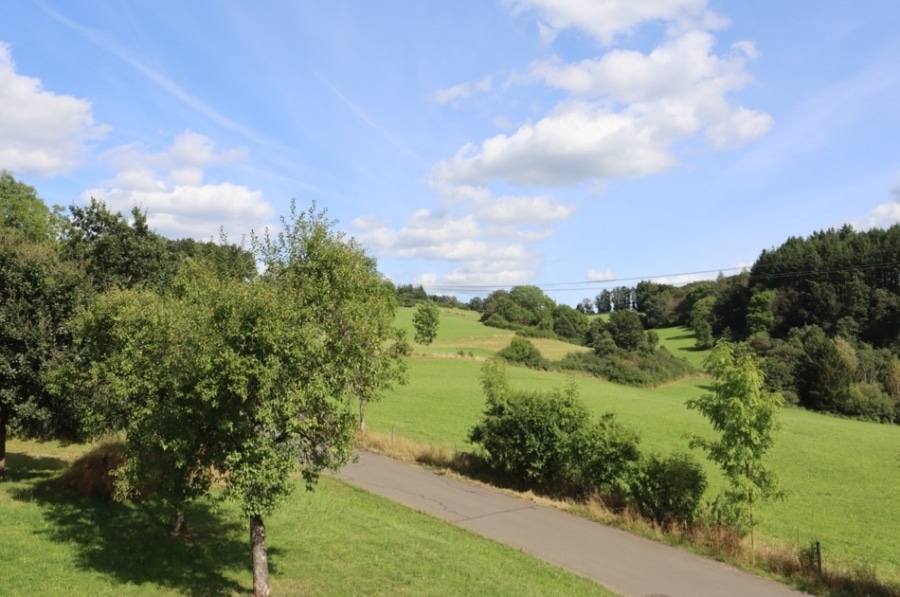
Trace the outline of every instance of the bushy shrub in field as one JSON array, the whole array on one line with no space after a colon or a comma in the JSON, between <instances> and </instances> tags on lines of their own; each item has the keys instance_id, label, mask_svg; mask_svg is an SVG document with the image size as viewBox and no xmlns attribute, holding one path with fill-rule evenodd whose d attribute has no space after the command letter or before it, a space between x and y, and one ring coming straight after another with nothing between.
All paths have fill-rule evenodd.
<instances>
[{"instance_id":1,"label":"bushy shrub in field","mask_svg":"<svg viewBox=\"0 0 900 597\"><path fill-rule=\"evenodd\" d=\"M624 487L630 467L639 457L637 436L617 423L612 414L603 415L598 421L593 419L587 408L578 398L575 383L547 392L510 390L502 365L490 361L482 368L482 385L487 395L487 405L481 419L470 432L469 439L483 448L490 467L520 487L536 487L553 492L571 495L585 494L595 491L616 491Z\"/></svg>"},{"instance_id":2,"label":"bushy shrub in field","mask_svg":"<svg viewBox=\"0 0 900 597\"><path fill-rule=\"evenodd\" d=\"M567 354L562 360L555 363L560 369L584 372L620 384L634 386L650 386L672 381L690 374L695 371L686 360L674 356L662 346L651 354L614 352L601 356L595 353L580 352Z\"/></svg>"},{"instance_id":3,"label":"bushy shrub in field","mask_svg":"<svg viewBox=\"0 0 900 597\"><path fill-rule=\"evenodd\" d=\"M668 524L677 523L691 525L697 517L704 492L707 486L707 480L701 464L687 454L677 452L665 457L653 453L642 459L632 480L631 495L634 503L642 515L660 524Z\"/></svg>"},{"instance_id":4,"label":"bushy shrub in field","mask_svg":"<svg viewBox=\"0 0 900 597\"><path fill-rule=\"evenodd\" d=\"M498 356L509 362L524 365L530 368L539 369L548 369L549 363L541 354L539 350L531 342L526 339L518 337L513 337L509 345L498 352Z\"/></svg>"}]
</instances>

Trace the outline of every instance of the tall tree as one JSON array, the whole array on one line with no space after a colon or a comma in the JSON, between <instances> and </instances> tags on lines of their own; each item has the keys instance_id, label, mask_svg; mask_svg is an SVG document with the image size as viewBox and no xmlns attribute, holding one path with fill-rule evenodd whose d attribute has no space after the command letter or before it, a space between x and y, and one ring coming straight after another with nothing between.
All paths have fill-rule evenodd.
<instances>
[{"instance_id":1,"label":"tall tree","mask_svg":"<svg viewBox=\"0 0 900 597\"><path fill-rule=\"evenodd\" d=\"M775 474L766 464L766 457L774 442L775 433L779 426L777 416L783 400L780 394L765 391L763 374L755 358L747 348L721 340L705 360L706 371L713 377L712 392L686 402L687 407L699 412L708 419L720 436L716 440L694 435L690 435L690 447L703 449L711 460L720 467L729 485L723 495L726 512L733 517L735 523L748 526L751 534L751 545L755 548L756 505L761 501L782 496Z\"/></svg>"},{"instance_id":2,"label":"tall tree","mask_svg":"<svg viewBox=\"0 0 900 597\"><path fill-rule=\"evenodd\" d=\"M0 480L5 474L7 432L39 438L59 437L73 439L79 436L80 418L79 410L71 400L56 400L48 390L46 375L49 364L57 353L69 344L70 336L65 323L83 299L85 290L85 277L79 269L60 260L53 245L32 241L16 227L0 228Z\"/></svg>"}]
</instances>

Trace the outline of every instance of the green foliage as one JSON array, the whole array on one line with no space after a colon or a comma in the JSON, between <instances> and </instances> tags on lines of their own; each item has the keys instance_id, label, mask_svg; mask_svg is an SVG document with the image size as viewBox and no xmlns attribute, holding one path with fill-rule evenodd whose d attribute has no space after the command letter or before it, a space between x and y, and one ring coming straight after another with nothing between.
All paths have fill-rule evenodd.
<instances>
[{"instance_id":1,"label":"green foliage","mask_svg":"<svg viewBox=\"0 0 900 597\"><path fill-rule=\"evenodd\" d=\"M30 240L39 242L52 240L55 226L55 215L37 195L36 190L32 187L15 179L9 171L3 169L0 173L0 228L4 228L14 230Z\"/></svg>"},{"instance_id":2,"label":"green foliage","mask_svg":"<svg viewBox=\"0 0 900 597\"><path fill-rule=\"evenodd\" d=\"M89 275L96 290L102 292L116 288L146 288L161 290L170 283L177 269L176 256L168 250L167 240L149 229L146 215L136 207L132 211L132 223L128 222L122 214L110 212L104 202L92 198L89 207L70 206L70 216L63 229L62 254L68 260L82 264Z\"/></svg>"},{"instance_id":3,"label":"green foliage","mask_svg":"<svg viewBox=\"0 0 900 597\"><path fill-rule=\"evenodd\" d=\"M707 487L706 475L702 466L688 454L676 452L666 458L654 453L642 458L631 485L631 496L638 509L643 515L659 524L677 524L690 525L696 520L699 513L703 495Z\"/></svg>"},{"instance_id":4,"label":"green foliage","mask_svg":"<svg viewBox=\"0 0 900 597\"><path fill-rule=\"evenodd\" d=\"M65 350L72 340L66 322L86 296L85 276L78 268L59 259L55 247L34 241L15 228L0 228L0 480L4 475L7 432L26 437L50 438L55 437L74 439L80 437L81 409L75 401L59 399L49 391L46 376L50 364L58 353Z\"/></svg>"},{"instance_id":5,"label":"green foliage","mask_svg":"<svg viewBox=\"0 0 900 597\"><path fill-rule=\"evenodd\" d=\"M756 523L754 514L757 502L779 497L778 483L773 471L766 466L766 457L774 443L774 433L778 429L777 414L782 402L781 396L764 390L764 377L756 359L747 349L721 340L706 359L707 372L713 377L712 392L686 402L687 407L697 411L709 420L719 437L713 440L694 434L690 435L690 445L704 450L710 459L720 467L729 485L723 496L736 525L747 525L752 533Z\"/></svg>"},{"instance_id":6,"label":"green foliage","mask_svg":"<svg viewBox=\"0 0 900 597\"><path fill-rule=\"evenodd\" d=\"M324 468L338 468L350 459L356 419L349 407L351 397L371 398L400 378L399 351L392 348L395 301L392 287L378 273L374 262L355 242L331 231L333 224L313 208L298 214L292 206L290 219L282 219L279 235L252 238L257 258L266 267L265 275L251 283L220 277L199 264L187 261L167 294L155 297L150 291L119 291L93 304L79 322L83 363L91 363L80 375L77 364L69 370L74 392L95 398L95 410L103 428L123 428L130 463L117 470L124 495L154 474L169 475L171 483L163 486L163 498L178 504L209 491L213 471L222 480L225 494L236 501L245 515L259 524L292 491L291 473L299 470L311 488Z\"/></svg>"},{"instance_id":7,"label":"green foliage","mask_svg":"<svg viewBox=\"0 0 900 597\"><path fill-rule=\"evenodd\" d=\"M470 431L469 440L485 449L489 466L508 477L515 484L569 494L582 494L594 491L614 491L623 488L631 464L639 458L636 435L622 428L611 414L604 415L597 421L592 421L588 410L579 399L574 384L547 392L512 391L499 364L489 362L482 368L482 383L487 399L482 419Z\"/></svg>"},{"instance_id":8,"label":"green foliage","mask_svg":"<svg viewBox=\"0 0 900 597\"><path fill-rule=\"evenodd\" d=\"M553 330L559 338L579 345L583 345L590 322L587 316L583 313L565 304L559 304L553 310Z\"/></svg>"},{"instance_id":9,"label":"green foliage","mask_svg":"<svg viewBox=\"0 0 900 597\"><path fill-rule=\"evenodd\" d=\"M415 329L415 342L426 345L431 344L436 338L440 322L440 310L434 302L426 300L420 303L415 312L413 319L413 325Z\"/></svg>"},{"instance_id":10,"label":"green foliage","mask_svg":"<svg viewBox=\"0 0 900 597\"><path fill-rule=\"evenodd\" d=\"M545 369L549 368L549 362L542 356L540 352L531 342L526 339L517 336L513 338L508 346L497 353L497 356L509 362L523 365L530 368L539 369Z\"/></svg>"},{"instance_id":11,"label":"green foliage","mask_svg":"<svg viewBox=\"0 0 900 597\"><path fill-rule=\"evenodd\" d=\"M643 326L640 316L636 311L628 310L616 310L610 314L606 327L617 347L630 352L639 350L645 342L645 335Z\"/></svg>"},{"instance_id":12,"label":"green foliage","mask_svg":"<svg viewBox=\"0 0 900 597\"><path fill-rule=\"evenodd\" d=\"M694 368L684 359L675 357L665 347L656 349L652 354L645 353L622 353L613 347L603 354L598 354L597 347L594 353L582 352L570 353L554 365L563 370L579 371L603 378L615 383L633 386L652 386L673 381L695 372Z\"/></svg>"}]
</instances>

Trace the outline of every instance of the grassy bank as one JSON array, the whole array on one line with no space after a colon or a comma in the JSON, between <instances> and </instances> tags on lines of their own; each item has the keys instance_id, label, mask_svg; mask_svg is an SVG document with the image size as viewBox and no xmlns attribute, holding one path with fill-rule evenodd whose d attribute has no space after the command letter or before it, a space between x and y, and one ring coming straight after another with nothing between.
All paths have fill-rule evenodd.
<instances>
[{"instance_id":1,"label":"grassy bank","mask_svg":"<svg viewBox=\"0 0 900 597\"><path fill-rule=\"evenodd\" d=\"M0 519L3 525L3 539L0 543L0 572L4 596L134 595L247 595L251 590L250 556L245 522L228 502L201 500L188 510L189 533L185 538L171 538L164 513L87 500L60 489L54 481L68 463L86 449L81 446L65 448L51 444L11 442L10 479L0 485ZM419 595L544 595L549 594L612 595L593 583L506 547L327 477L312 494L300 488L278 512L266 521L274 595L414 594Z\"/></svg>"}]
</instances>

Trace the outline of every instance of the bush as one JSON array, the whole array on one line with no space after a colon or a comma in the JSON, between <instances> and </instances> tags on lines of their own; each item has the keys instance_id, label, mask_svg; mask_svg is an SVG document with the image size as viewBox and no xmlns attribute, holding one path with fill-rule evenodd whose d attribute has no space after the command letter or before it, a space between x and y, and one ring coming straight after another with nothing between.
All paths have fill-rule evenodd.
<instances>
[{"instance_id":1,"label":"bush","mask_svg":"<svg viewBox=\"0 0 900 597\"><path fill-rule=\"evenodd\" d=\"M641 514L659 524L677 524L691 525L696 520L707 484L706 476L701 465L689 455L684 453L675 453L665 458L653 453L642 460L635 475L631 488L631 497Z\"/></svg>"},{"instance_id":2,"label":"bush","mask_svg":"<svg viewBox=\"0 0 900 597\"><path fill-rule=\"evenodd\" d=\"M498 356L509 362L524 365L529 368L545 370L549 368L549 363L541 354L539 350L529 341L523 338L517 337L513 337L509 345L498 352Z\"/></svg>"},{"instance_id":3,"label":"bush","mask_svg":"<svg viewBox=\"0 0 900 597\"><path fill-rule=\"evenodd\" d=\"M592 420L588 409L578 398L574 383L551 392L510 391L503 371L494 363L487 363L482 371L482 384L487 395L487 407L480 421L470 432L469 439L484 449L488 465L516 486L535 488L567 495L583 495L593 492L617 492L626 487L632 464L639 459L637 435L619 425L612 414L603 415L598 421Z\"/></svg>"},{"instance_id":4,"label":"bush","mask_svg":"<svg viewBox=\"0 0 900 597\"><path fill-rule=\"evenodd\" d=\"M548 487L558 486L566 466L569 437L581 430L589 419L587 408L578 400L574 384L563 390L557 389L548 393L504 390L489 390L488 406L480 422L470 431L469 440L483 447L487 454L486 460L492 469L505 475L516 485ZM494 393L501 398L491 400L490 393Z\"/></svg>"},{"instance_id":5,"label":"bush","mask_svg":"<svg viewBox=\"0 0 900 597\"><path fill-rule=\"evenodd\" d=\"M556 364L560 369L584 372L619 384L645 387L673 381L690 374L695 371L686 360L675 357L664 347L658 349L651 354L627 353L616 351L602 356L585 352L569 354Z\"/></svg>"}]
</instances>

